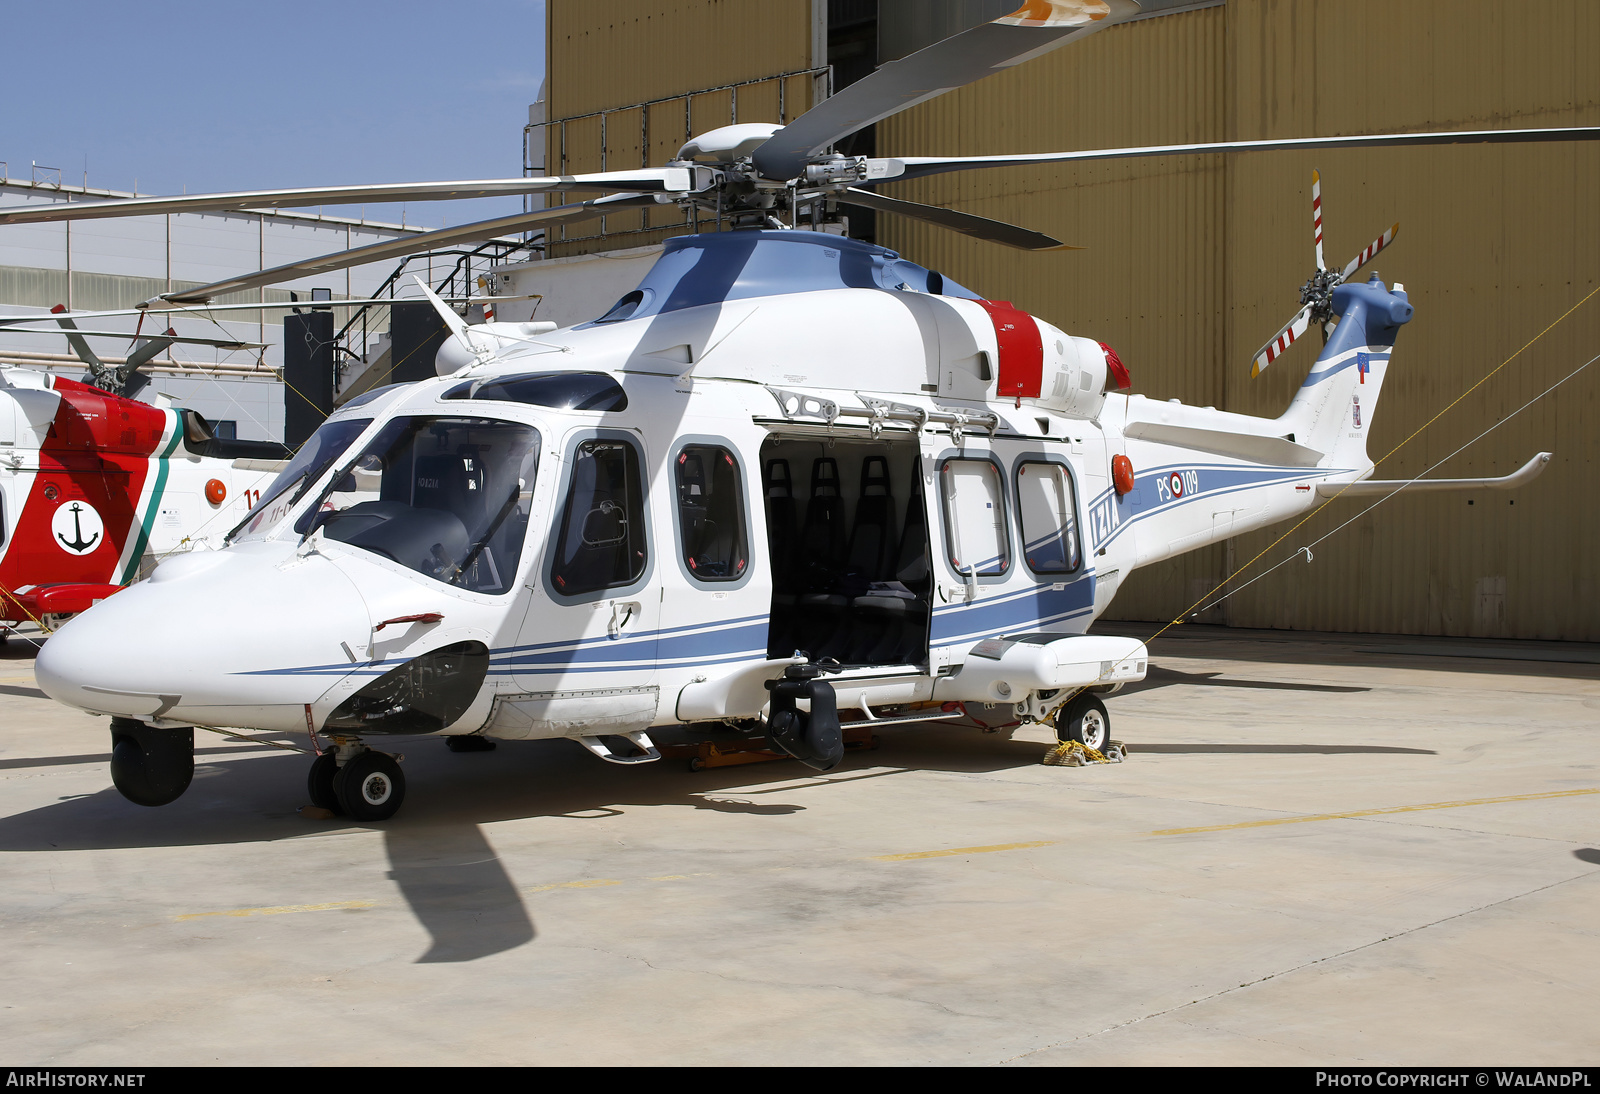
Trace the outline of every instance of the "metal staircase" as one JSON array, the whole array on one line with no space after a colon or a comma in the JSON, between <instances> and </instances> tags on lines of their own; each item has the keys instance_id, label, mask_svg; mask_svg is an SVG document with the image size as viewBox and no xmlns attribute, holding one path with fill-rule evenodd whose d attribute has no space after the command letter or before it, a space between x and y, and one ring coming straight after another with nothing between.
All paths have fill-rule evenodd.
<instances>
[{"instance_id":1,"label":"metal staircase","mask_svg":"<svg viewBox=\"0 0 1600 1094\"><path fill-rule=\"evenodd\" d=\"M538 243L495 239L470 248L455 248L406 256L371 296L401 303L421 302L421 296L405 294L408 287L415 291L409 275L421 275L434 291L447 300L460 301L493 294L479 291L480 286L491 284L494 270L522 251L537 249ZM389 378L399 363L393 360L392 303L361 305L335 335L335 407L364 393L394 381ZM438 266L447 262L443 276L437 276Z\"/></svg>"}]
</instances>

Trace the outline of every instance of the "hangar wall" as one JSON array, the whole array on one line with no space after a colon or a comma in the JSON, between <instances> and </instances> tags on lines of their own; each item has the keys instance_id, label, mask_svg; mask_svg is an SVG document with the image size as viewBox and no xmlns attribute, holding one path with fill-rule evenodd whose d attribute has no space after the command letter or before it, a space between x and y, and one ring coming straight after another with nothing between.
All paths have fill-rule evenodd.
<instances>
[{"instance_id":1,"label":"hangar wall","mask_svg":"<svg viewBox=\"0 0 1600 1094\"><path fill-rule=\"evenodd\" d=\"M625 0L599 5L564 0L548 2L545 163L552 174L658 166L672 159L689 136L740 121L790 121L825 96L825 67L825 45L816 40L816 31L825 26L826 0ZM674 235L714 227L688 218L670 205L654 209L614 214L595 222L554 229L548 253L554 257L650 245ZM593 192L552 195L550 205L592 197Z\"/></svg>"},{"instance_id":2,"label":"hangar wall","mask_svg":"<svg viewBox=\"0 0 1600 1094\"><path fill-rule=\"evenodd\" d=\"M1396 220L1400 235L1370 266L1407 285L1417 316L1402 334L1371 435L1373 458L1391 450L1600 284L1600 213L1593 198L1600 146L1568 144L1217 155L948 175L891 189L892 194L1020 222L1089 249L1061 254L1025 255L882 217L878 240L983 291L1115 346L1132 369L1137 392L1269 416L1283 409L1315 356L1315 337L1251 381L1250 355L1298 306L1297 288L1311 270L1310 173L1322 171L1327 260L1341 265ZM879 154L993 153L1368 132L1600 124L1600 8L1580 0L1546 0L1512 9L1482 0L1407 3L1229 0L1226 5L1129 23L878 124ZM1291 562L1231 597L1210 618L1239 626L1600 640L1600 586L1588 551L1595 538L1596 429L1600 366L1430 473L1438 477L1504 475L1542 448L1556 453L1545 475L1521 491L1399 496L1358 519L1314 550L1314 563ZM1591 300L1378 467L1382 479L1416 476L1600 351L1600 298ZM1110 613L1124 619L1171 619L1284 532L1279 527L1140 571L1123 588ZM1336 500L1234 582L1237 586L1354 516L1368 503Z\"/></svg>"},{"instance_id":3,"label":"hangar wall","mask_svg":"<svg viewBox=\"0 0 1600 1094\"><path fill-rule=\"evenodd\" d=\"M1600 146L1574 144L1214 155L946 175L887 188L889 193L1026 224L1088 249L1031 256L889 217L877 218L877 240L993 298L1009 299L1059 326L1115 345L1143 394L1261 415L1281 412L1315 356L1314 335L1253 382L1249 356L1298 306L1297 288L1311 271L1310 171L1322 170L1327 260L1341 264L1396 220L1400 236L1369 268L1405 283L1418 312L1403 332L1371 433L1374 458L1407 442L1377 468L1383 479L1418 475L1600 351L1600 295L1541 337L1539 333L1600 284L1600 213L1593 198ZM993 153L1362 132L1600 124L1600 7L1583 0L1544 0L1511 8L1484 0L1230 1L1126 24L877 124L878 155ZM1233 582L1238 592L1201 619L1253 627L1600 641L1600 585L1587 551L1595 538L1600 364L1429 473L1433 477L1507 474L1540 448L1556 452L1543 477L1519 491L1399 496L1358 517L1368 502L1335 501ZM550 0L551 117L599 108L609 74L626 71L616 105L806 66L814 55L814 0L620 0L603 14L574 0ZM1169 620L1283 534L1282 526L1142 570L1125 584L1109 614L1118 619ZM1353 521L1300 560L1244 583L1346 521ZM1418 429L1531 340L1515 359L1413 439ZM636 236L582 243L591 250L640 245ZM682 48L660 50L669 28Z\"/></svg>"}]
</instances>

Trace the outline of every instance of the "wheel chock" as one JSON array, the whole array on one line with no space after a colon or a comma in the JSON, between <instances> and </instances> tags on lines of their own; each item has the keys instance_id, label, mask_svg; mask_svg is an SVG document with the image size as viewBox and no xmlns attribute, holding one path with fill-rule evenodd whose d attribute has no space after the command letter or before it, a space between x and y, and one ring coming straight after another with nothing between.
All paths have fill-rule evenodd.
<instances>
[{"instance_id":1,"label":"wheel chock","mask_svg":"<svg viewBox=\"0 0 1600 1094\"><path fill-rule=\"evenodd\" d=\"M1061 741L1047 751L1041 761L1046 766L1080 767L1090 764L1121 763L1129 753L1123 742L1111 741L1104 752L1089 747L1075 740Z\"/></svg>"}]
</instances>

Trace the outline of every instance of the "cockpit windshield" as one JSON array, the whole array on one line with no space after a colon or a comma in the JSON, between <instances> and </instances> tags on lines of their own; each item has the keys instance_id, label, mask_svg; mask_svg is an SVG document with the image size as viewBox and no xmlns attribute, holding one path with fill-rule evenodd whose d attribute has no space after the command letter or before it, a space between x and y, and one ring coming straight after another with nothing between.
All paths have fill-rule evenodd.
<instances>
[{"instance_id":1,"label":"cockpit windshield","mask_svg":"<svg viewBox=\"0 0 1600 1094\"><path fill-rule=\"evenodd\" d=\"M261 499L250 510L243 521L230 532L229 542L263 538L274 529L308 490L372 422L371 417L328 422L321 426L300 448Z\"/></svg>"},{"instance_id":2,"label":"cockpit windshield","mask_svg":"<svg viewBox=\"0 0 1600 1094\"><path fill-rule=\"evenodd\" d=\"M335 475L321 498L295 521L294 530L306 536L320 529L324 536L382 556L445 584L485 593L501 593L513 588L529 517L540 443L539 431L530 425L479 417L400 417L388 422L354 460Z\"/></svg>"}]
</instances>

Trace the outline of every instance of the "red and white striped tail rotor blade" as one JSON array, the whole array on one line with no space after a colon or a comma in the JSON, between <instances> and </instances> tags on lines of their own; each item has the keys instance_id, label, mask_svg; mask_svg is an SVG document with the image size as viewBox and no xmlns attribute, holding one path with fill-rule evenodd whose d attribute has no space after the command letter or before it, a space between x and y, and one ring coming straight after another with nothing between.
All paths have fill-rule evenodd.
<instances>
[{"instance_id":1,"label":"red and white striped tail rotor blade","mask_svg":"<svg viewBox=\"0 0 1600 1094\"><path fill-rule=\"evenodd\" d=\"M1309 304L1303 308L1259 350L1255 357L1252 369L1252 378L1257 376L1279 356L1283 353L1308 329L1312 308Z\"/></svg>"},{"instance_id":2,"label":"red and white striped tail rotor blade","mask_svg":"<svg viewBox=\"0 0 1600 1094\"><path fill-rule=\"evenodd\" d=\"M1324 258L1322 216L1322 212L1319 171L1313 170L1312 205L1316 269L1321 270L1326 268Z\"/></svg>"},{"instance_id":3,"label":"red and white striped tail rotor blade","mask_svg":"<svg viewBox=\"0 0 1600 1094\"><path fill-rule=\"evenodd\" d=\"M1392 242L1398 231L1398 222L1387 231L1374 241L1345 267L1341 276L1341 280L1347 280L1358 270L1375 256L1379 252Z\"/></svg>"}]
</instances>

